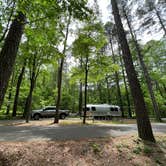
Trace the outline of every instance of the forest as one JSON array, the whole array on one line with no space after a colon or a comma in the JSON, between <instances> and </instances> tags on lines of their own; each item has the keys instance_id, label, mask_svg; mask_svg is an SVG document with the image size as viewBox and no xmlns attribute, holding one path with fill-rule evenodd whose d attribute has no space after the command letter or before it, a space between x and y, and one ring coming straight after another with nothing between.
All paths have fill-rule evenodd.
<instances>
[{"instance_id":1,"label":"forest","mask_svg":"<svg viewBox=\"0 0 166 166\"><path fill-rule=\"evenodd\" d=\"M154 119L160 123L166 116L166 18L166 0L160 0L156 1L150 0L125 0L111 0L107 8L109 15L109 20L103 22L103 13L97 0L91 1L82 0L0 0L0 119L11 119L17 117L23 117L29 122L31 110L42 108L46 106L56 106L56 111L54 123L58 123L59 119L58 114L59 109L67 109L79 116L88 103L101 104L105 103L120 106L122 113L122 117L129 118L136 118L138 127L139 135L142 139L154 141L149 118ZM86 116L86 109L84 109L84 122L85 124Z\"/></svg>"}]
</instances>

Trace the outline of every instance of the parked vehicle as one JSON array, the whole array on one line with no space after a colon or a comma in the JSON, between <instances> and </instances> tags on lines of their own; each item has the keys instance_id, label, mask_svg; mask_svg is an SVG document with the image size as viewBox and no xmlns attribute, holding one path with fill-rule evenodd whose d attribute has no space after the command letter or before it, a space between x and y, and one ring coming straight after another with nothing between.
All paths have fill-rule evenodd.
<instances>
[{"instance_id":1,"label":"parked vehicle","mask_svg":"<svg viewBox=\"0 0 166 166\"><path fill-rule=\"evenodd\" d=\"M122 113L119 106L106 104L87 104L87 114L85 114L89 117L93 117L97 119L98 118L105 117L111 119L109 118L115 117L119 117L123 114Z\"/></svg>"},{"instance_id":2,"label":"parked vehicle","mask_svg":"<svg viewBox=\"0 0 166 166\"><path fill-rule=\"evenodd\" d=\"M32 119L36 120L40 120L38 119L45 117L47 118L54 117L56 112L56 107L54 106L48 106L42 109L36 110L32 110L31 115ZM69 110L59 110L59 115L60 119L65 119L69 114Z\"/></svg>"}]
</instances>

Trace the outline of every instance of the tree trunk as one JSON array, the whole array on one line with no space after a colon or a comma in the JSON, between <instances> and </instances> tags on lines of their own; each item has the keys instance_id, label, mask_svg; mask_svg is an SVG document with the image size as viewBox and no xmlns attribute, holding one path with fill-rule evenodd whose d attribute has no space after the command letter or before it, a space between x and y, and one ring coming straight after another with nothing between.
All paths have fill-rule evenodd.
<instances>
[{"instance_id":1,"label":"tree trunk","mask_svg":"<svg viewBox=\"0 0 166 166\"><path fill-rule=\"evenodd\" d=\"M30 118L30 114L32 102L32 98L33 92L35 86L36 78L35 80L35 75L33 75L30 82L31 82L29 93L26 100L24 112L26 123L28 123Z\"/></svg>"},{"instance_id":2,"label":"tree trunk","mask_svg":"<svg viewBox=\"0 0 166 166\"><path fill-rule=\"evenodd\" d=\"M120 52L120 47L119 49L119 54L120 60L122 71L123 79L125 87L126 96L128 108L128 115L131 119L132 117L131 106L130 102L129 93L126 80L125 73L124 71L122 58Z\"/></svg>"},{"instance_id":3,"label":"tree trunk","mask_svg":"<svg viewBox=\"0 0 166 166\"><path fill-rule=\"evenodd\" d=\"M17 112L18 99L19 97L20 87L22 82L25 69L26 63L25 61L24 63L20 73L18 77L16 88L15 97L14 98L14 102L12 116L15 117Z\"/></svg>"},{"instance_id":4,"label":"tree trunk","mask_svg":"<svg viewBox=\"0 0 166 166\"><path fill-rule=\"evenodd\" d=\"M9 115L11 103L11 101L10 101L12 96L12 92L14 80L14 73L13 71L12 76L9 89L8 100L6 112L6 115Z\"/></svg>"},{"instance_id":5,"label":"tree trunk","mask_svg":"<svg viewBox=\"0 0 166 166\"><path fill-rule=\"evenodd\" d=\"M166 35L166 29L164 25L159 12L156 8L155 6L154 9L159 20L161 26L164 32L165 37Z\"/></svg>"},{"instance_id":6,"label":"tree trunk","mask_svg":"<svg viewBox=\"0 0 166 166\"><path fill-rule=\"evenodd\" d=\"M158 81L155 81L156 86L156 90L158 90L161 96L164 98L165 91L163 94L163 92L159 85Z\"/></svg>"},{"instance_id":7,"label":"tree trunk","mask_svg":"<svg viewBox=\"0 0 166 166\"><path fill-rule=\"evenodd\" d=\"M152 82L148 71L143 59L143 56L141 52L141 49L137 41L136 37L137 36L133 34L135 33L133 33L131 25L127 15L125 9L123 8L124 15L127 21L128 27L129 27L133 42L134 42L136 49L139 61L143 71L144 76L148 89L151 99L153 106L154 112L156 116L156 120L161 122L160 114L157 103L155 97L152 86Z\"/></svg>"},{"instance_id":8,"label":"tree trunk","mask_svg":"<svg viewBox=\"0 0 166 166\"><path fill-rule=\"evenodd\" d=\"M0 43L4 40L9 28L12 17L14 12L15 6L15 2L11 2L13 3L11 11L8 19L7 22L6 28L3 33L0 39ZM8 5L8 7L9 7L9 6Z\"/></svg>"},{"instance_id":9,"label":"tree trunk","mask_svg":"<svg viewBox=\"0 0 166 166\"><path fill-rule=\"evenodd\" d=\"M164 83L163 82L162 86L163 84L164 94L166 94L166 87Z\"/></svg>"},{"instance_id":10,"label":"tree trunk","mask_svg":"<svg viewBox=\"0 0 166 166\"><path fill-rule=\"evenodd\" d=\"M98 83L97 83L98 97L98 98L100 102L98 103L103 103L102 91L102 87L100 82Z\"/></svg>"},{"instance_id":11,"label":"tree trunk","mask_svg":"<svg viewBox=\"0 0 166 166\"><path fill-rule=\"evenodd\" d=\"M89 62L88 57L86 57L85 70L85 85L84 89L85 87L84 94L84 110L83 123L84 125L86 122L86 117L87 105L86 107L87 103L87 90L88 76L88 60Z\"/></svg>"},{"instance_id":12,"label":"tree trunk","mask_svg":"<svg viewBox=\"0 0 166 166\"><path fill-rule=\"evenodd\" d=\"M61 90L62 78L62 74L64 61L64 57L62 57L60 61L60 65L58 69L58 79L57 77L58 81L57 86L58 92L56 104L56 111L54 119L54 123L59 123L59 109L61 97ZM70 13L68 20L66 30L65 38L63 48L63 56L65 56L66 52L67 42L69 31L69 27L71 20L71 15Z\"/></svg>"},{"instance_id":13,"label":"tree trunk","mask_svg":"<svg viewBox=\"0 0 166 166\"><path fill-rule=\"evenodd\" d=\"M19 12L15 19L13 21L11 25L7 36L4 42L4 44L0 53L0 108L1 108L4 98L8 85L9 80L12 72L13 70L13 66L14 66L17 53L18 49L22 34L23 34L24 27L26 19L24 14L21 12Z\"/></svg>"},{"instance_id":14,"label":"tree trunk","mask_svg":"<svg viewBox=\"0 0 166 166\"><path fill-rule=\"evenodd\" d=\"M138 134L141 139L150 141L155 142L154 136L153 135L152 128L150 122L145 104L144 98L141 89L140 84L135 71L132 58L126 36L121 20L119 13L119 11L116 0L111 0L114 18L117 30L119 40L122 50L123 59L124 61L128 79L135 106L136 118L137 120Z\"/></svg>"},{"instance_id":15,"label":"tree trunk","mask_svg":"<svg viewBox=\"0 0 166 166\"><path fill-rule=\"evenodd\" d=\"M79 91L79 115L81 118L82 114L82 101L83 97L82 88L82 82L80 80Z\"/></svg>"},{"instance_id":16,"label":"tree trunk","mask_svg":"<svg viewBox=\"0 0 166 166\"><path fill-rule=\"evenodd\" d=\"M106 79L107 95L107 101L110 105L111 103L111 98L109 84L108 77L107 75L105 79Z\"/></svg>"},{"instance_id":17,"label":"tree trunk","mask_svg":"<svg viewBox=\"0 0 166 166\"><path fill-rule=\"evenodd\" d=\"M83 100L83 94L82 89L83 87L82 80L80 80L79 91L79 115L81 118L82 114ZM82 56L80 59L80 67L82 70L82 62L83 64L82 60Z\"/></svg>"},{"instance_id":18,"label":"tree trunk","mask_svg":"<svg viewBox=\"0 0 166 166\"><path fill-rule=\"evenodd\" d=\"M30 68L30 87L28 96L26 100L24 112L26 123L28 123L30 118L31 107L32 103L32 99L33 91L35 87L37 76L38 76L40 67L38 66L37 65L37 52L33 55L33 59L32 68Z\"/></svg>"},{"instance_id":19,"label":"tree trunk","mask_svg":"<svg viewBox=\"0 0 166 166\"><path fill-rule=\"evenodd\" d=\"M57 94L56 110L54 121L54 123L59 123L59 109L61 97L61 91L62 77L63 66L64 62L64 58L61 58L59 70L58 68L58 81L57 85L58 93L57 91L58 96Z\"/></svg>"},{"instance_id":20,"label":"tree trunk","mask_svg":"<svg viewBox=\"0 0 166 166\"><path fill-rule=\"evenodd\" d=\"M117 95L118 103L120 106L122 114L122 117L124 117L124 112L122 98L120 87L119 82L119 75L117 71L115 73L115 79L117 90ZM112 50L113 63L116 63L115 56L112 43L111 39L110 38L111 52Z\"/></svg>"}]
</instances>

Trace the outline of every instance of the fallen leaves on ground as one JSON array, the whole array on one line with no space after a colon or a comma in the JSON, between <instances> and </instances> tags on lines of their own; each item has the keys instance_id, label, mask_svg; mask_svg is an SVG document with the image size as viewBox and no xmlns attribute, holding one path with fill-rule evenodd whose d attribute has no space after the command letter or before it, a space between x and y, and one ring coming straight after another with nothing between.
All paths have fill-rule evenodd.
<instances>
[{"instance_id":1,"label":"fallen leaves on ground","mask_svg":"<svg viewBox=\"0 0 166 166\"><path fill-rule=\"evenodd\" d=\"M109 138L91 139L75 141L47 141L25 142L0 142L0 166L54 166L58 165L59 166L112 166L131 166L135 165L140 166L149 166L164 165L166 162L166 154L164 150L166 147L166 135L161 134L161 135L156 136L158 142L155 144L147 142L142 141L133 135L117 137L118 138Z\"/></svg>"}]
</instances>

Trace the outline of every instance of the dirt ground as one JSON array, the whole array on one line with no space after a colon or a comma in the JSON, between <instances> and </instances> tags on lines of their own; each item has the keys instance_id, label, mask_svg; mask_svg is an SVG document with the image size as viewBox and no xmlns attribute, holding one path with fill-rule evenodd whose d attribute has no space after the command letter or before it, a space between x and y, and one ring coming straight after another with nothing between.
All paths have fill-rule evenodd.
<instances>
[{"instance_id":1,"label":"dirt ground","mask_svg":"<svg viewBox=\"0 0 166 166\"><path fill-rule=\"evenodd\" d=\"M35 120L30 120L30 122L28 123L25 122L25 120L4 120L0 121L0 125L3 126L12 126L10 125L17 126L48 126L53 124L54 119L52 118L43 118L45 119ZM136 122L136 120L134 119L116 119L108 121L109 120L94 120L94 121L91 119L87 119L86 122L88 124L135 124ZM64 120L59 120L59 125L82 125L82 119L78 118L68 118Z\"/></svg>"},{"instance_id":2,"label":"dirt ground","mask_svg":"<svg viewBox=\"0 0 166 166\"><path fill-rule=\"evenodd\" d=\"M158 165L165 166L166 160L166 135L162 134L156 136L157 144L147 143L149 142L143 142L134 135L123 136L115 138L109 138L91 139L75 141L49 141L27 142L0 142L0 166L62 166L128 166L132 165L137 166L156 166Z\"/></svg>"}]
</instances>

